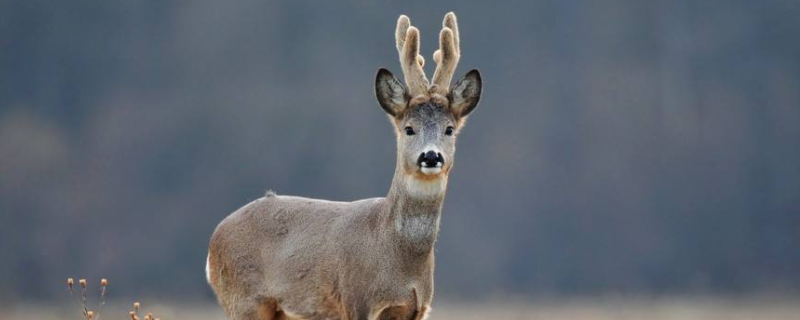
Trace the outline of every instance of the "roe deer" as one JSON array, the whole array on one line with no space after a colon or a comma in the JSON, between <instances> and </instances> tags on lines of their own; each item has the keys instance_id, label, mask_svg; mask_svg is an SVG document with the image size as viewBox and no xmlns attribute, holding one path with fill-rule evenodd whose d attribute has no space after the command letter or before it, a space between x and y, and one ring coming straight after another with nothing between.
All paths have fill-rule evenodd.
<instances>
[{"instance_id":1,"label":"roe deer","mask_svg":"<svg viewBox=\"0 0 800 320\"><path fill-rule=\"evenodd\" d=\"M396 130L397 160L393 180L387 196L350 202L339 202L278 195L271 192L234 212L220 223L211 238L206 268L207 279L229 317L236 320L275 319L392 319L413 320L425 318L433 297L434 244L438 234L440 215L449 173L453 167L456 137L466 118L478 104L482 88L481 74L474 69L450 88L450 83L460 55L458 29L455 15L451 12L445 16L434 61L437 65L430 85L423 70L424 61L419 52L419 30L411 25L407 16L400 16L396 30L396 41L406 85L397 80L390 71L380 68L374 81L377 100Z\"/></svg>"}]
</instances>

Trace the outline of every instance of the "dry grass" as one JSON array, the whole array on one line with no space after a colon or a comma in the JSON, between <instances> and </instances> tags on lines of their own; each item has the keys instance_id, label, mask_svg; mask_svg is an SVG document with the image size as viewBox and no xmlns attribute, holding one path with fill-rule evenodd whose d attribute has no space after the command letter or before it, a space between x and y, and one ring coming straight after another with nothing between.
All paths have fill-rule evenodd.
<instances>
[{"instance_id":1,"label":"dry grass","mask_svg":"<svg viewBox=\"0 0 800 320\"><path fill-rule=\"evenodd\" d=\"M796 297L764 297L727 299L708 297L693 297L665 298L650 300L612 299L573 299L554 301L539 301L532 304L515 303L481 303L473 304L445 302L436 303L429 319L434 320L508 319L513 320L532 319L563 320L623 320L627 319L634 320L742 320L746 319L773 320L800 319L800 300ZM213 304L194 305L178 304L163 304L153 303L149 309L164 319L221 320L225 319L221 309ZM24 320L45 320L80 319L80 314L72 307L57 307L28 304L0 312L9 319ZM109 319L127 319L126 303L109 303L104 318Z\"/></svg>"},{"instance_id":2,"label":"dry grass","mask_svg":"<svg viewBox=\"0 0 800 320\"><path fill-rule=\"evenodd\" d=\"M99 291L99 301L93 309L89 297L89 282L85 279L79 279L78 283L80 294L76 292L75 282L73 278L68 278L66 284L71 298L76 299L80 307L81 316L86 320L101 320L104 307L106 303L106 297L108 286L108 280L104 278L99 281L100 288ZM142 319L141 314L141 303L137 301L133 303L132 310L127 312L128 319L135 320L162 320L158 317L154 317L153 313L146 313ZM60 314L65 317L70 318L69 312L65 311Z\"/></svg>"}]
</instances>

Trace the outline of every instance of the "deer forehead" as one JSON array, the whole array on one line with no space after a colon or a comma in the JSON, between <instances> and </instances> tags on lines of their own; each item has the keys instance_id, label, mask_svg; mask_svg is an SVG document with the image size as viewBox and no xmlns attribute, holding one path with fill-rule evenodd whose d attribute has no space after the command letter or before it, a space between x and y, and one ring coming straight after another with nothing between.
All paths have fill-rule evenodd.
<instances>
[{"instance_id":1,"label":"deer forehead","mask_svg":"<svg viewBox=\"0 0 800 320\"><path fill-rule=\"evenodd\" d=\"M427 126L438 124L444 124L455 123L455 118L451 110L447 104L436 103L432 101L427 101L409 106L401 119L400 124L421 124Z\"/></svg>"}]
</instances>

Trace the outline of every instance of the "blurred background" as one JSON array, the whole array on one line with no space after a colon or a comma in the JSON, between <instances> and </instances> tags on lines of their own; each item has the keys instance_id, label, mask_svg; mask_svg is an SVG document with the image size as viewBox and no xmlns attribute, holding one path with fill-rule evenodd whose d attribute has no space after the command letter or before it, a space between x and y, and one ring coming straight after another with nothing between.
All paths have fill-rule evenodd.
<instances>
[{"instance_id":1,"label":"blurred background","mask_svg":"<svg viewBox=\"0 0 800 320\"><path fill-rule=\"evenodd\" d=\"M451 176L437 249L436 301L558 301L596 297L797 296L800 284L800 2L731 0L585 1L410 1L383 3L372 1L188 1L0 1L0 299L16 304L66 300L65 277L110 278L115 299L137 298L214 305L203 274L208 240L219 220L270 189L287 194L346 201L386 195L394 169L395 147L391 126L373 96L374 75L382 65L401 75L393 35L397 16L406 13L420 30L429 74L443 15L452 10L459 16L463 54L456 77L478 67L484 76L484 98L459 138L457 164Z\"/></svg>"}]
</instances>

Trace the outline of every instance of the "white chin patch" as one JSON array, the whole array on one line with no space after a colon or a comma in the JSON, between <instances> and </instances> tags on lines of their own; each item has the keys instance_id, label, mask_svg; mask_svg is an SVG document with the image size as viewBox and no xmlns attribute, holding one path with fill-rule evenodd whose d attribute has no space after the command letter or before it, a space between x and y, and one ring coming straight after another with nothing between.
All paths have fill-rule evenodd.
<instances>
[{"instance_id":1,"label":"white chin patch","mask_svg":"<svg viewBox=\"0 0 800 320\"><path fill-rule=\"evenodd\" d=\"M411 175L407 175L405 181L407 190L412 197L425 198L438 196L442 194L446 187L447 179L442 177L426 180L417 178ZM425 168L423 169L441 170L441 168Z\"/></svg>"},{"instance_id":2,"label":"white chin patch","mask_svg":"<svg viewBox=\"0 0 800 320\"><path fill-rule=\"evenodd\" d=\"M442 171L441 166L436 166L438 167L421 167L421 171L422 173L427 175L430 174L437 174L441 172Z\"/></svg>"}]
</instances>

